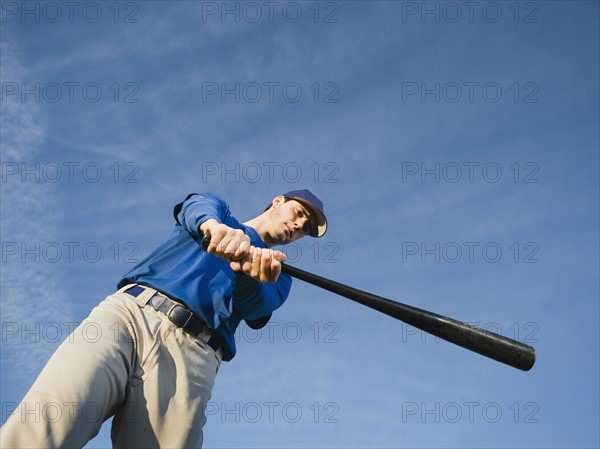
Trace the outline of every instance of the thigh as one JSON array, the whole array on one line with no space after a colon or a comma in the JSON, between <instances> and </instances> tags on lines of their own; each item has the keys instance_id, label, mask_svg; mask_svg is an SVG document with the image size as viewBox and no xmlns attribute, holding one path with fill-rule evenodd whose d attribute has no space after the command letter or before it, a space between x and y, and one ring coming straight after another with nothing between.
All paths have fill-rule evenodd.
<instances>
[{"instance_id":1,"label":"thigh","mask_svg":"<svg viewBox=\"0 0 600 449\"><path fill-rule=\"evenodd\" d=\"M150 353L142 362L128 385L126 402L114 416L112 433L114 448L198 448L202 446L206 406L211 396L220 362L214 351L201 341L195 339L174 325L163 314L158 314L163 321L157 336L157 342Z\"/></svg>"},{"instance_id":2,"label":"thigh","mask_svg":"<svg viewBox=\"0 0 600 449\"><path fill-rule=\"evenodd\" d=\"M2 428L2 447L82 447L98 432L103 421L110 417L125 398L126 388L136 357L136 337L133 328L136 318L132 310L138 306L112 294L96 307L84 321L68 336L51 357L21 403Z\"/></svg>"}]
</instances>

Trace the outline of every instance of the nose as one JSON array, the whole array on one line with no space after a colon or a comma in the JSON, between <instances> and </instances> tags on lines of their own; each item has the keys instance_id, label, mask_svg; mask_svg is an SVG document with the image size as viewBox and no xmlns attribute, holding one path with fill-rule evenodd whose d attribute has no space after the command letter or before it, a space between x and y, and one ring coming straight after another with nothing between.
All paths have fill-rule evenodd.
<instances>
[{"instance_id":1,"label":"nose","mask_svg":"<svg viewBox=\"0 0 600 449\"><path fill-rule=\"evenodd\" d=\"M296 218L296 219L293 224L296 232L298 230L303 230L307 222L307 218L303 217L301 218Z\"/></svg>"}]
</instances>

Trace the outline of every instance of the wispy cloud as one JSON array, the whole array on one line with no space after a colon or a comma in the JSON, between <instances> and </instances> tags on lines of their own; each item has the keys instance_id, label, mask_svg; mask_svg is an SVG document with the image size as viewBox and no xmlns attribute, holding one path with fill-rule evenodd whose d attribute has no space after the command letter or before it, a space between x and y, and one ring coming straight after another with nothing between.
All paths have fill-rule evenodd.
<instances>
[{"instance_id":1,"label":"wispy cloud","mask_svg":"<svg viewBox=\"0 0 600 449\"><path fill-rule=\"evenodd\" d=\"M15 381L29 383L49 356L56 344L44 340L43 329L50 323L61 324L72 321L70 311L55 265L34 262L40 254L35 243L52 241L61 221L64 205L62 199L53 194L48 187L34 181L35 175L22 179L20 173L11 176L7 173L24 162L31 169L40 156L40 147L44 141L46 131L45 120L37 104L19 102L19 96L10 96L2 103L1 126L2 134L1 147L2 161L7 171L1 185L1 206L2 268L1 272L2 368L6 372L18 372L22 374ZM20 64L17 45L6 38L1 44L2 57L0 69L5 80L24 80L28 78L27 70Z\"/></svg>"}]
</instances>

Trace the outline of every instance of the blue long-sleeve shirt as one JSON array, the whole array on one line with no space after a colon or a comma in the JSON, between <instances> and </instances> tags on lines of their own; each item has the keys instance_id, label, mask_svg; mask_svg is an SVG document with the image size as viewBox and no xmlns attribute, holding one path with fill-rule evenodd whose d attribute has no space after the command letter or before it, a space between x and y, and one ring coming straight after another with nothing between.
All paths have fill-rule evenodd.
<instances>
[{"instance_id":1,"label":"blue long-sleeve shirt","mask_svg":"<svg viewBox=\"0 0 600 449\"><path fill-rule=\"evenodd\" d=\"M185 304L208 324L213 329L219 333L224 344L223 351L223 360L232 360L236 351L234 333L242 319L257 320L270 314L285 302L291 287L292 278L282 273L275 283L261 283L241 273L234 272L227 261L207 253L201 247L202 236L199 232L199 225L211 218L232 228L241 229L249 238L253 246L265 248L266 246L255 230L241 223L231 215L228 204L214 194L205 193L191 195L175 208L174 215L177 222L168 239L148 256L129 271L118 283L118 288L131 283L136 283L153 288L171 298Z\"/></svg>"}]
</instances>

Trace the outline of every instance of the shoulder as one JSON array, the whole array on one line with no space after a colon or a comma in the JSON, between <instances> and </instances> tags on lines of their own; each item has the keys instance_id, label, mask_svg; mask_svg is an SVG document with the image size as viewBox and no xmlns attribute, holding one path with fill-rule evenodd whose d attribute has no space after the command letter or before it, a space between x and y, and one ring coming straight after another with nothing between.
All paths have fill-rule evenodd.
<instances>
[{"instance_id":1,"label":"shoulder","mask_svg":"<svg viewBox=\"0 0 600 449\"><path fill-rule=\"evenodd\" d=\"M188 194L186 198L182 202L177 205L181 206L194 203L204 205L212 205L220 207L225 209L229 209L228 203L218 195L210 192L205 192L201 193L192 193Z\"/></svg>"},{"instance_id":2,"label":"shoulder","mask_svg":"<svg viewBox=\"0 0 600 449\"><path fill-rule=\"evenodd\" d=\"M191 193L187 196L185 201L191 199L195 201L208 200L209 200L226 203L225 202L219 195L211 192L203 192L201 193Z\"/></svg>"},{"instance_id":3,"label":"shoulder","mask_svg":"<svg viewBox=\"0 0 600 449\"><path fill-rule=\"evenodd\" d=\"M173 215L176 221L180 223L179 215L182 214L186 215L191 214L207 214L222 217L229 215L229 205L219 196L213 193L207 192L201 193L191 193L187 195L185 199L176 205L173 210Z\"/></svg>"}]
</instances>

